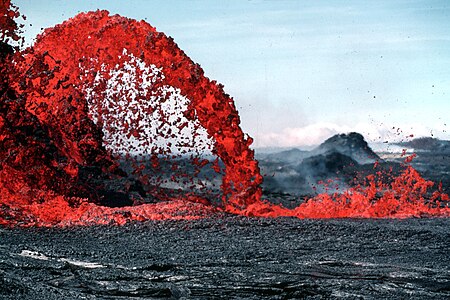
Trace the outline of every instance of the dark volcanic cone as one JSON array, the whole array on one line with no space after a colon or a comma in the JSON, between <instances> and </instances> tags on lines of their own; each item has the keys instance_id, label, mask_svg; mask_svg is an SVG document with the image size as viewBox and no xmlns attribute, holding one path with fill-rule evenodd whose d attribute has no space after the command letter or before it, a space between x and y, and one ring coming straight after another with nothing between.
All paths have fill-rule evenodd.
<instances>
[{"instance_id":1,"label":"dark volcanic cone","mask_svg":"<svg viewBox=\"0 0 450 300\"><path fill-rule=\"evenodd\" d=\"M354 132L347 134L339 134L332 137L328 139L312 152L319 154L327 152L337 152L350 157L356 161L360 164L366 164L373 163L381 159L370 147L361 134Z\"/></svg>"}]
</instances>

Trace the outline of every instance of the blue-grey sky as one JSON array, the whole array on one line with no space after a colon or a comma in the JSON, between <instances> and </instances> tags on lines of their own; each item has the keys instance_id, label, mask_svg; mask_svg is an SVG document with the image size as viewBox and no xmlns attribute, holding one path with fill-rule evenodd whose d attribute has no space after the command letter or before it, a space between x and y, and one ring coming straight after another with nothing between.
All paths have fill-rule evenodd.
<instances>
[{"instance_id":1,"label":"blue-grey sky","mask_svg":"<svg viewBox=\"0 0 450 300\"><path fill-rule=\"evenodd\" d=\"M372 142L396 141L412 134L416 136L431 136L450 139L450 1L417 0L331 1L255 1L234 0L222 1L205 1L84 0L12 0L27 17L25 35L28 42L43 28L54 25L82 11L101 9L139 20L143 19L173 38L192 59L203 67L207 76L224 84L226 92L233 96L240 113L243 129L255 138L254 147L277 146L302 146L316 144L337 132L360 131Z\"/></svg>"}]
</instances>

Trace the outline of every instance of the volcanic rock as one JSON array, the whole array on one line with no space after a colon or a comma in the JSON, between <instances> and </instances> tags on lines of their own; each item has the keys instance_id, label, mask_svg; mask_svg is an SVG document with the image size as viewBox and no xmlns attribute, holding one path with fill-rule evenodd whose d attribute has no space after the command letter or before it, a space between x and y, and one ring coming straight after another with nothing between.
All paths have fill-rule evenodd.
<instances>
[{"instance_id":1,"label":"volcanic rock","mask_svg":"<svg viewBox=\"0 0 450 300\"><path fill-rule=\"evenodd\" d=\"M349 156L343 154L339 152L326 152L326 153L313 156L307 158L303 161L296 168L299 173L308 173L313 176L318 178L332 176L339 172L343 171L347 167L358 166L358 162L353 159Z\"/></svg>"},{"instance_id":2,"label":"volcanic rock","mask_svg":"<svg viewBox=\"0 0 450 300\"><path fill-rule=\"evenodd\" d=\"M329 152L337 152L352 158L354 160L360 164L370 164L380 160L380 158L370 147L361 134L354 132L346 134L341 134L335 135L328 139L317 148L312 151L316 154L321 154Z\"/></svg>"}]
</instances>

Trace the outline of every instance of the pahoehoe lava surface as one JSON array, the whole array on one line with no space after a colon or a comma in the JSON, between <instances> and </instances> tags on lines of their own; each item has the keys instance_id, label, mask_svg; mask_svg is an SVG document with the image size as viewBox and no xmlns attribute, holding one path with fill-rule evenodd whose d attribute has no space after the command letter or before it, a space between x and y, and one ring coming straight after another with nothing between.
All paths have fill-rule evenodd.
<instances>
[{"instance_id":1,"label":"pahoehoe lava surface","mask_svg":"<svg viewBox=\"0 0 450 300\"><path fill-rule=\"evenodd\" d=\"M362 299L441 299L450 297L449 219L365 220L352 219L330 220L301 220L289 218L265 219L226 216L219 218L190 221L172 221L133 223L120 227L114 226L58 228L0 229L0 299L146 299L161 298L212 299L216 298L277 299L303 298L308 299L331 299L335 298Z\"/></svg>"}]
</instances>

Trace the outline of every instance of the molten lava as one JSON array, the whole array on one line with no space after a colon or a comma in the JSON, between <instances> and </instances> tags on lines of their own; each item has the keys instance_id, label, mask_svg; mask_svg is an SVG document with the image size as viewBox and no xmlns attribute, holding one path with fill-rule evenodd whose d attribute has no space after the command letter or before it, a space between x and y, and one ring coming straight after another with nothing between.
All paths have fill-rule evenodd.
<instances>
[{"instance_id":1,"label":"molten lava","mask_svg":"<svg viewBox=\"0 0 450 300\"><path fill-rule=\"evenodd\" d=\"M0 80L0 225L37 226L103 224L122 224L131 220L201 218L223 210L238 214L267 217L292 216L303 218L449 216L449 208L441 207L438 202L449 198L438 191L427 197L433 183L426 181L411 167L407 167L402 175L387 184L373 176L368 178L367 185L353 188L343 194L320 195L291 210L261 200L262 177L250 146L252 141L239 127L240 120L232 98L224 92L223 86L205 77L201 67L188 58L173 40L143 21L136 21L103 11L83 13L53 28L46 29L33 46L22 51L9 45L20 38L19 27L14 20L20 15L8 0L1 3ZM220 175L220 188L218 193L211 186L211 173ZM222 203L216 207L210 202L216 196Z\"/></svg>"}]
</instances>

